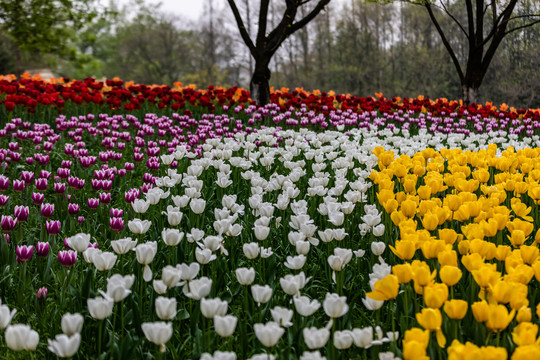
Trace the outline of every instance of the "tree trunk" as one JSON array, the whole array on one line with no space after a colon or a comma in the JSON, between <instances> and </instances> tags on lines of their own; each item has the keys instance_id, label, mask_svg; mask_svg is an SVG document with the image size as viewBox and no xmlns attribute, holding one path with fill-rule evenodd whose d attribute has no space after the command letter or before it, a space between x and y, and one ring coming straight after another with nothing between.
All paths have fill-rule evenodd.
<instances>
[{"instance_id":1,"label":"tree trunk","mask_svg":"<svg viewBox=\"0 0 540 360\"><path fill-rule=\"evenodd\" d=\"M270 98L270 94L269 81L271 74L269 67L269 63L270 59L262 58L264 59L255 59L255 69L250 82L250 93L252 100L256 101L257 105L264 106L269 103Z\"/></svg>"},{"instance_id":2,"label":"tree trunk","mask_svg":"<svg viewBox=\"0 0 540 360\"><path fill-rule=\"evenodd\" d=\"M463 100L465 105L469 105L472 103L477 103L478 99L478 94L479 86L470 85L466 84L462 84L462 94Z\"/></svg>"}]
</instances>

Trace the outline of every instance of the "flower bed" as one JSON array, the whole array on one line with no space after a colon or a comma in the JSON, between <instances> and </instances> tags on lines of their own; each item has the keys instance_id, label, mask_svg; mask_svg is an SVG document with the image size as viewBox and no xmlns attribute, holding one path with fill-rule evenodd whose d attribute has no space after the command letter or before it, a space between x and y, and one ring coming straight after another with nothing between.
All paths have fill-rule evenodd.
<instances>
[{"instance_id":1,"label":"flower bed","mask_svg":"<svg viewBox=\"0 0 540 360\"><path fill-rule=\"evenodd\" d=\"M536 358L538 283L540 271L537 203L540 199L536 110L491 109L487 113L443 101L452 110L427 109L438 101L369 98L375 108L359 110L343 95L274 92L273 103L264 108L208 100L216 110L192 102L189 114L168 113L156 103L149 114L115 114L115 110L84 114L72 103L40 123L37 118L58 105L36 105L33 115L20 103L3 116L12 116L0 132L0 204L1 208L0 351L10 359L37 357L119 358L284 359L395 358L416 359L424 357L460 359L468 356ZM108 85L117 95L126 89L114 81ZM37 86L38 81L29 79L22 91ZM404 108L385 109L384 105L403 103ZM73 81L69 87L93 84ZM94 94L111 95L101 88Z\"/></svg>"}]
</instances>

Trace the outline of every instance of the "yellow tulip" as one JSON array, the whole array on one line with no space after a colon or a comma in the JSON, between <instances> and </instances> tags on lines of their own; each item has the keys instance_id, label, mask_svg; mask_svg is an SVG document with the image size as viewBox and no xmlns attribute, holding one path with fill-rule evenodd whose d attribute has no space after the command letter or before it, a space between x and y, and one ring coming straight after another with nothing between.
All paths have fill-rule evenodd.
<instances>
[{"instance_id":1,"label":"yellow tulip","mask_svg":"<svg viewBox=\"0 0 540 360\"><path fill-rule=\"evenodd\" d=\"M437 215L431 212L427 212L422 218L421 220L424 228L430 231L434 230L437 228L439 224L439 220Z\"/></svg>"},{"instance_id":2,"label":"yellow tulip","mask_svg":"<svg viewBox=\"0 0 540 360\"><path fill-rule=\"evenodd\" d=\"M448 286L453 286L458 283L462 276L462 272L458 267L452 266L443 266L440 271L439 274L440 277L442 282L446 284Z\"/></svg>"},{"instance_id":3,"label":"yellow tulip","mask_svg":"<svg viewBox=\"0 0 540 360\"><path fill-rule=\"evenodd\" d=\"M446 243L452 245L454 244L458 236L457 232L455 230L451 229L439 229L438 232L439 239L443 240Z\"/></svg>"},{"instance_id":4,"label":"yellow tulip","mask_svg":"<svg viewBox=\"0 0 540 360\"><path fill-rule=\"evenodd\" d=\"M506 276L506 278L515 282L521 283L527 285L531 281L534 274L534 270L529 266L525 264L520 264L515 267L508 270L510 270Z\"/></svg>"},{"instance_id":5,"label":"yellow tulip","mask_svg":"<svg viewBox=\"0 0 540 360\"><path fill-rule=\"evenodd\" d=\"M438 261L441 266L457 266L457 255L456 251L448 249L445 250L440 252L439 252L437 256Z\"/></svg>"},{"instance_id":6,"label":"yellow tulip","mask_svg":"<svg viewBox=\"0 0 540 360\"><path fill-rule=\"evenodd\" d=\"M516 200L518 201L512 201L512 203L511 207L513 211L516 215L524 220L529 222L533 222L533 218L532 217L528 215L532 210L532 208L527 206L518 199L516 198L515 198L511 200L517 199Z\"/></svg>"},{"instance_id":7,"label":"yellow tulip","mask_svg":"<svg viewBox=\"0 0 540 360\"><path fill-rule=\"evenodd\" d=\"M489 305L488 313L488 317L486 322L486 326L490 331L494 332L498 332L504 330L513 319L516 311L512 310L509 314L507 307L503 305L497 305L491 304L493 305Z\"/></svg>"},{"instance_id":8,"label":"yellow tulip","mask_svg":"<svg viewBox=\"0 0 540 360\"><path fill-rule=\"evenodd\" d=\"M504 245L498 245L496 249L496 252L495 257L496 257L498 261L505 261L508 256L511 252L511 250L510 246Z\"/></svg>"},{"instance_id":9,"label":"yellow tulip","mask_svg":"<svg viewBox=\"0 0 540 360\"><path fill-rule=\"evenodd\" d=\"M396 199L393 198L388 200L384 203L382 203L382 205L387 213L390 214L394 212L398 207L398 203Z\"/></svg>"},{"instance_id":10,"label":"yellow tulip","mask_svg":"<svg viewBox=\"0 0 540 360\"><path fill-rule=\"evenodd\" d=\"M470 245L470 241L468 240L460 240L458 244L458 250L461 256L462 255L466 255L469 253ZM479 255L478 253L477 255Z\"/></svg>"},{"instance_id":11,"label":"yellow tulip","mask_svg":"<svg viewBox=\"0 0 540 360\"><path fill-rule=\"evenodd\" d=\"M531 222L524 221L520 219L515 219L512 221L507 223L506 226L511 233L512 233L516 230L521 230L526 238L527 237L533 232L534 226Z\"/></svg>"},{"instance_id":12,"label":"yellow tulip","mask_svg":"<svg viewBox=\"0 0 540 360\"><path fill-rule=\"evenodd\" d=\"M403 342L403 356L404 360L430 360L426 353L427 346L424 346L423 344L416 341Z\"/></svg>"},{"instance_id":13,"label":"yellow tulip","mask_svg":"<svg viewBox=\"0 0 540 360\"><path fill-rule=\"evenodd\" d=\"M508 235L508 239L512 244L515 247L519 247L524 244L524 243L527 239L523 230L517 229L512 231L510 235Z\"/></svg>"},{"instance_id":14,"label":"yellow tulip","mask_svg":"<svg viewBox=\"0 0 540 360\"><path fill-rule=\"evenodd\" d=\"M527 297L528 293L528 288L526 285L519 283L514 283L514 290L511 297L510 302L510 307L515 310L519 310L523 307L525 307L529 306L529 301Z\"/></svg>"},{"instance_id":15,"label":"yellow tulip","mask_svg":"<svg viewBox=\"0 0 540 360\"><path fill-rule=\"evenodd\" d=\"M540 281L540 259L537 259L531 266L534 272L535 277L537 281Z\"/></svg>"},{"instance_id":16,"label":"yellow tulip","mask_svg":"<svg viewBox=\"0 0 540 360\"><path fill-rule=\"evenodd\" d=\"M530 322L532 318L532 312L530 307L524 306L518 310L516 317L516 321L517 319L518 323L523 323Z\"/></svg>"},{"instance_id":17,"label":"yellow tulip","mask_svg":"<svg viewBox=\"0 0 540 360\"><path fill-rule=\"evenodd\" d=\"M401 210L404 216L411 218L415 216L416 212L416 208L417 204L412 200L409 199L405 200L401 203Z\"/></svg>"},{"instance_id":18,"label":"yellow tulip","mask_svg":"<svg viewBox=\"0 0 540 360\"><path fill-rule=\"evenodd\" d=\"M484 322L488 320L489 304L485 301L478 301L480 302L476 302L471 305L471 309L475 318L477 322Z\"/></svg>"},{"instance_id":19,"label":"yellow tulip","mask_svg":"<svg viewBox=\"0 0 540 360\"><path fill-rule=\"evenodd\" d=\"M440 240L433 240L429 241L424 241L421 245L421 249L423 254L426 259L429 259L436 258L440 252L444 251L446 248L446 244L444 241Z\"/></svg>"},{"instance_id":20,"label":"yellow tulip","mask_svg":"<svg viewBox=\"0 0 540 360\"><path fill-rule=\"evenodd\" d=\"M423 185L419 187L417 191L418 195L419 196L421 200L429 200L432 194L432 188L426 185Z\"/></svg>"},{"instance_id":21,"label":"yellow tulip","mask_svg":"<svg viewBox=\"0 0 540 360\"><path fill-rule=\"evenodd\" d=\"M454 300L449 300L444 303L444 310L447 315L450 319L459 320L463 319L467 313L468 305L467 301L463 300L453 299Z\"/></svg>"},{"instance_id":22,"label":"yellow tulip","mask_svg":"<svg viewBox=\"0 0 540 360\"><path fill-rule=\"evenodd\" d=\"M431 332L434 331L436 332L437 341L440 347L445 347L446 339L443 334L441 330L442 321L442 317L441 313L439 309L424 308L421 312L416 314L416 318L419 324L425 329Z\"/></svg>"},{"instance_id":23,"label":"yellow tulip","mask_svg":"<svg viewBox=\"0 0 540 360\"><path fill-rule=\"evenodd\" d=\"M375 282L374 286L375 290L366 294L369 297L374 300L383 301L389 300L394 298L397 296L399 288L399 282L397 276L393 275L387 275L382 279Z\"/></svg>"},{"instance_id":24,"label":"yellow tulip","mask_svg":"<svg viewBox=\"0 0 540 360\"><path fill-rule=\"evenodd\" d=\"M427 286L432 283L436 275L436 269L432 273L428 265L424 262L417 261L413 261L411 265L413 270L413 279L418 286L423 287Z\"/></svg>"},{"instance_id":25,"label":"yellow tulip","mask_svg":"<svg viewBox=\"0 0 540 360\"><path fill-rule=\"evenodd\" d=\"M494 283L496 284L489 285L489 290L490 294L495 300L498 303L506 304L510 302L513 292L515 288L514 284L508 281L499 280Z\"/></svg>"},{"instance_id":26,"label":"yellow tulip","mask_svg":"<svg viewBox=\"0 0 540 360\"><path fill-rule=\"evenodd\" d=\"M485 264L477 269L472 271L473 276L477 284L482 288L487 288L491 285L494 285L497 280L501 277L501 273L497 271L493 268L492 264Z\"/></svg>"},{"instance_id":27,"label":"yellow tulip","mask_svg":"<svg viewBox=\"0 0 540 360\"><path fill-rule=\"evenodd\" d=\"M449 209L453 212L457 211L460 207L462 205L462 201L460 197L456 195L448 195L445 199L444 204L449 207Z\"/></svg>"},{"instance_id":28,"label":"yellow tulip","mask_svg":"<svg viewBox=\"0 0 540 360\"><path fill-rule=\"evenodd\" d=\"M534 263L538 258L540 254L540 251L536 245L527 246L523 244L520 248L520 253L522 258L524 262L525 263L530 265Z\"/></svg>"},{"instance_id":29,"label":"yellow tulip","mask_svg":"<svg viewBox=\"0 0 540 360\"><path fill-rule=\"evenodd\" d=\"M462 263L470 273L477 269L484 265L484 259L477 253L473 253L471 254L462 256L461 261Z\"/></svg>"},{"instance_id":30,"label":"yellow tulip","mask_svg":"<svg viewBox=\"0 0 540 360\"><path fill-rule=\"evenodd\" d=\"M424 301L427 307L432 308L439 308L445 303L448 298L448 288L445 284L441 283L436 283L431 285L424 288Z\"/></svg>"},{"instance_id":31,"label":"yellow tulip","mask_svg":"<svg viewBox=\"0 0 540 360\"><path fill-rule=\"evenodd\" d=\"M392 274L393 274L397 277L400 284L404 284L410 282L412 278L413 272L412 274L412 269L409 263L405 263L405 264L394 265L392 268Z\"/></svg>"},{"instance_id":32,"label":"yellow tulip","mask_svg":"<svg viewBox=\"0 0 540 360\"><path fill-rule=\"evenodd\" d=\"M384 205L387 201L391 199L395 199L395 195L392 189L381 189L379 186L379 191L377 194L377 198L380 204Z\"/></svg>"},{"instance_id":33,"label":"yellow tulip","mask_svg":"<svg viewBox=\"0 0 540 360\"><path fill-rule=\"evenodd\" d=\"M482 183L486 183L489 181L490 177L490 172L485 169L479 169L471 173L473 177L473 178L477 180Z\"/></svg>"},{"instance_id":34,"label":"yellow tulip","mask_svg":"<svg viewBox=\"0 0 540 360\"><path fill-rule=\"evenodd\" d=\"M534 344L531 345L520 346L516 348L516 349L512 355L511 360L521 360L540 359L540 345Z\"/></svg>"},{"instance_id":35,"label":"yellow tulip","mask_svg":"<svg viewBox=\"0 0 540 360\"><path fill-rule=\"evenodd\" d=\"M416 251L416 246L414 242L412 241L402 240L400 240L395 242L395 247L391 245L389 247L392 252L398 257L402 260L408 260L412 259Z\"/></svg>"},{"instance_id":36,"label":"yellow tulip","mask_svg":"<svg viewBox=\"0 0 540 360\"><path fill-rule=\"evenodd\" d=\"M513 340L516 345L521 346L531 345L535 344L538 332L538 325L527 322L523 322L514 327L512 332L512 336Z\"/></svg>"}]
</instances>

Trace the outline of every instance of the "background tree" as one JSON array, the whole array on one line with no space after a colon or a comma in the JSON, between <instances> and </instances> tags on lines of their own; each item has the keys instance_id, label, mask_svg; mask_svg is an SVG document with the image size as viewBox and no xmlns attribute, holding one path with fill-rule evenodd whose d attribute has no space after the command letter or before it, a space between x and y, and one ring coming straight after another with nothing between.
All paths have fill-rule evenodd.
<instances>
[{"instance_id":1,"label":"background tree","mask_svg":"<svg viewBox=\"0 0 540 360\"><path fill-rule=\"evenodd\" d=\"M498 49L505 37L514 32L534 25L540 22L540 13L526 13L516 14L516 10L529 1L511 0L458 0L454 1L444 0L417 0L427 11L431 20L435 26L447 51L451 58L459 77L462 90L462 96L465 103L477 102L479 89L491 63ZM459 54L449 41L449 35L456 32L460 33L465 37L468 47L464 58L460 59ZM447 27L443 28L439 19L441 15L446 16L453 20L453 28ZM465 17L457 15L454 10L464 6L465 12Z\"/></svg>"},{"instance_id":2,"label":"background tree","mask_svg":"<svg viewBox=\"0 0 540 360\"><path fill-rule=\"evenodd\" d=\"M90 22L97 16L97 4L93 1L71 0L0 0L0 27L9 37L13 43L15 56L15 69L20 74L23 69L23 52L38 53L38 54L51 53L69 55L70 51L70 40L85 23Z\"/></svg>"},{"instance_id":3,"label":"background tree","mask_svg":"<svg viewBox=\"0 0 540 360\"><path fill-rule=\"evenodd\" d=\"M307 13L307 15L296 21L296 18L299 8L305 5L315 3L308 0L286 0L286 9L278 25L267 34L268 13L270 0L260 0L258 23L258 30L255 42L253 42L247 31L237 6L234 0L228 0L242 38L247 46L255 61L255 68L250 83L250 89L251 97L260 105L265 105L269 100L270 95L269 86L269 81L271 74L269 67L272 57L286 38L305 26L319 14L331 0L321 0L317 1L315 6Z\"/></svg>"}]
</instances>

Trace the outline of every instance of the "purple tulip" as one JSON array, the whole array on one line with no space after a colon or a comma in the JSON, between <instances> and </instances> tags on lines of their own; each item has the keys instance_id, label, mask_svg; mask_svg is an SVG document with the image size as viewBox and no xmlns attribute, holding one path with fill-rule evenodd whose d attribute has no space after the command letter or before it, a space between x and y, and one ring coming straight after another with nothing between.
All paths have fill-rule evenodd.
<instances>
[{"instance_id":1,"label":"purple tulip","mask_svg":"<svg viewBox=\"0 0 540 360\"><path fill-rule=\"evenodd\" d=\"M38 242L36 245L36 252L37 256L43 258L47 256L50 250L50 246L48 242Z\"/></svg>"},{"instance_id":2,"label":"purple tulip","mask_svg":"<svg viewBox=\"0 0 540 360\"><path fill-rule=\"evenodd\" d=\"M107 204L110 203L111 199L111 194L109 193L99 193L99 198L101 203Z\"/></svg>"},{"instance_id":3,"label":"purple tulip","mask_svg":"<svg viewBox=\"0 0 540 360\"><path fill-rule=\"evenodd\" d=\"M17 223L17 219L15 217L15 219L11 216L2 215L1 218L0 222L0 226L4 232L11 232L15 227Z\"/></svg>"},{"instance_id":4,"label":"purple tulip","mask_svg":"<svg viewBox=\"0 0 540 360\"><path fill-rule=\"evenodd\" d=\"M66 267L70 267L74 265L76 261L77 257L77 251L67 250L65 251L59 251L58 256L58 257L60 264Z\"/></svg>"},{"instance_id":5,"label":"purple tulip","mask_svg":"<svg viewBox=\"0 0 540 360\"><path fill-rule=\"evenodd\" d=\"M39 178L48 179L51 177L51 172L50 172L46 170L41 170L39 176Z\"/></svg>"},{"instance_id":6,"label":"purple tulip","mask_svg":"<svg viewBox=\"0 0 540 360\"><path fill-rule=\"evenodd\" d=\"M41 215L46 218L50 218L52 215L55 209L54 204L46 203L42 203L41 206Z\"/></svg>"},{"instance_id":7,"label":"purple tulip","mask_svg":"<svg viewBox=\"0 0 540 360\"><path fill-rule=\"evenodd\" d=\"M80 223L84 222L85 219L84 216L79 216L77 220L78 220L78 223Z\"/></svg>"},{"instance_id":8,"label":"purple tulip","mask_svg":"<svg viewBox=\"0 0 540 360\"><path fill-rule=\"evenodd\" d=\"M66 190L66 185L65 183L61 183L58 182L54 183L54 189L55 193L60 194L64 193Z\"/></svg>"},{"instance_id":9,"label":"purple tulip","mask_svg":"<svg viewBox=\"0 0 540 360\"><path fill-rule=\"evenodd\" d=\"M7 202L8 202L10 197L2 194L0 194L0 206L5 206Z\"/></svg>"},{"instance_id":10,"label":"purple tulip","mask_svg":"<svg viewBox=\"0 0 540 360\"><path fill-rule=\"evenodd\" d=\"M45 191L47 188L48 184L48 180L44 178L39 178L35 180L35 185L37 190L40 191Z\"/></svg>"},{"instance_id":11,"label":"purple tulip","mask_svg":"<svg viewBox=\"0 0 540 360\"><path fill-rule=\"evenodd\" d=\"M112 208L110 210L110 216L113 217L120 217L120 219L123 215L123 211L122 209Z\"/></svg>"},{"instance_id":12,"label":"purple tulip","mask_svg":"<svg viewBox=\"0 0 540 360\"><path fill-rule=\"evenodd\" d=\"M69 203L68 206L68 213L71 215L76 215L80 210L79 204L73 203Z\"/></svg>"},{"instance_id":13,"label":"purple tulip","mask_svg":"<svg viewBox=\"0 0 540 360\"><path fill-rule=\"evenodd\" d=\"M25 186L25 182L22 180L14 180L13 185L14 191L18 192L22 192L24 190Z\"/></svg>"},{"instance_id":14,"label":"purple tulip","mask_svg":"<svg viewBox=\"0 0 540 360\"><path fill-rule=\"evenodd\" d=\"M20 206L16 205L14 210L14 214L17 219L18 222L24 222L28 219L29 215L29 207L27 206Z\"/></svg>"},{"instance_id":15,"label":"purple tulip","mask_svg":"<svg viewBox=\"0 0 540 360\"><path fill-rule=\"evenodd\" d=\"M22 263L28 261L32 256L34 247L32 245L28 246L25 245L21 246L18 245L16 248L16 253L17 257L16 258L17 262Z\"/></svg>"},{"instance_id":16,"label":"purple tulip","mask_svg":"<svg viewBox=\"0 0 540 360\"><path fill-rule=\"evenodd\" d=\"M43 203L45 196L45 195L41 193L37 193L33 192L31 197L34 204L39 205Z\"/></svg>"},{"instance_id":17,"label":"purple tulip","mask_svg":"<svg viewBox=\"0 0 540 360\"><path fill-rule=\"evenodd\" d=\"M10 180L9 179L9 178L3 175L0 175L0 191L4 191L8 189Z\"/></svg>"},{"instance_id":18,"label":"purple tulip","mask_svg":"<svg viewBox=\"0 0 540 360\"><path fill-rule=\"evenodd\" d=\"M87 202L90 209L96 209L99 205L100 203L98 198L89 198Z\"/></svg>"},{"instance_id":19,"label":"purple tulip","mask_svg":"<svg viewBox=\"0 0 540 360\"><path fill-rule=\"evenodd\" d=\"M111 217L110 220L110 225L112 230L118 232L123 230L124 225L124 221L122 218L116 217Z\"/></svg>"},{"instance_id":20,"label":"purple tulip","mask_svg":"<svg viewBox=\"0 0 540 360\"><path fill-rule=\"evenodd\" d=\"M61 226L60 221L56 220L47 220L46 225L46 231L51 235L57 235L60 231Z\"/></svg>"},{"instance_id":21,"label":"purple tulip","mask_svg":"<svg viewBox=\"0 0 540 360\"><path fill-rule=\"evenodd\" d=\"M34 177L34 173L29 171L22 171L21 176L21 180L23 180L24 181L26 185L28 185L33 181Z\"/></svg>"}]
</instances>

